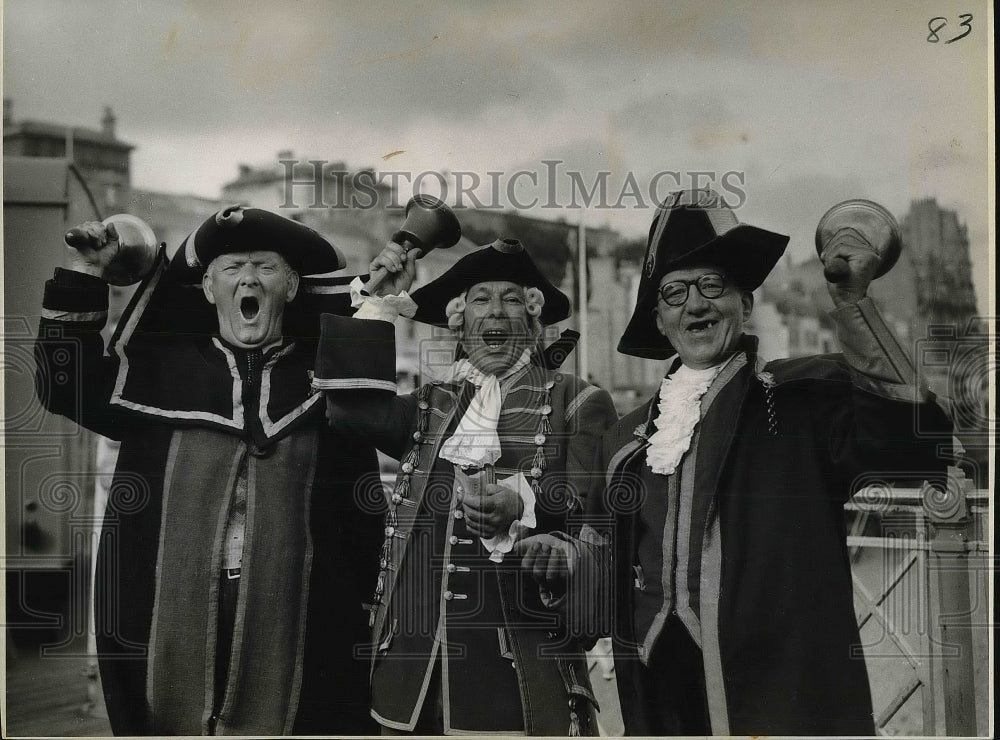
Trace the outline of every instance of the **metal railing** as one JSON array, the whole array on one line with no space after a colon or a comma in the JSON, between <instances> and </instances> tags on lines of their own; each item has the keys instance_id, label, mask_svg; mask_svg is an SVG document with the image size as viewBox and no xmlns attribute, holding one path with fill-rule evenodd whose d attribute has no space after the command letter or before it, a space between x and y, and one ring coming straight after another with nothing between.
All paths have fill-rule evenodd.
<instances>
[{"instance_id":1,"label":"metal railing","mask_svg":"<svg viewBox=\"0 0 1000 740\"><path fill-rule=\"evenodd\" d=\"M989 689L989 583L992 571L988 538L989 491L975 488L959 469L950 469L947 488L898 488L888 483L873 484L859 491L846 506L851 529L847 541L851 551L856 607L863 645L856 646L858 657L865 656L871 682L877 732L884 735L972 736L986 732Z\"/></svg>"}]
</instances>

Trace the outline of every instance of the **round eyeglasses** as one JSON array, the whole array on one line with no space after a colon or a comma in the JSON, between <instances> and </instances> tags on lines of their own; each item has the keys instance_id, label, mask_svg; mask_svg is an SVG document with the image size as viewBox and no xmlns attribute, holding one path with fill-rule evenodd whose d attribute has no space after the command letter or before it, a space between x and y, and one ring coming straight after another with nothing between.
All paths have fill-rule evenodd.
<instances>
[{"instance_id":1,"label":"round eyeglasses","mask_svg":"<svg viewBox=\"0 0 1000 740\"><path fill-rule=\"evenodd\" d=\"M688 299L690 287L694 285L702 297L710 299L717 298L723 295L726 289L725 277L716 273L707 273L694 280L680 280L668 282L659 288L658 292L660 297L668 306L677 307L684 305Z\"/></svg>"}]
</instances>

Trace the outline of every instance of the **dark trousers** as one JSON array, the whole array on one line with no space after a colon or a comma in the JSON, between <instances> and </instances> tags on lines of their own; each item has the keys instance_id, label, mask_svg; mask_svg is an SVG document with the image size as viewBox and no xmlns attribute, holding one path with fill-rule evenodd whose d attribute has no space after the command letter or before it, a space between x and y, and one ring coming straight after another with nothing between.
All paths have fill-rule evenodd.
<instances>
[{"instance_id":1,"label":"dark trousers","mask_svg":"<svg viewBox=\"0 0 1000 740\"><path fill-rule=\"evenodd\" d=\"M230 578L224 570L220 578L216 655L213 715L210 721L210 731L214 734L215 726L224 701L233 642L233 636L239 591L240 578Z\"/></svg>"},{"instance_id":2,"label":"dark trousers","mask_svg":"<svg viewBox=\"0 0 1000 740\"><path fill-rule=\"evenodd\" d=\"M647 722L648 734L666 736L711 735L708 713L702 652L676 615L670 615L654 649L648 666L637 666L638 692Z\"/></svg>"}]
</instances>

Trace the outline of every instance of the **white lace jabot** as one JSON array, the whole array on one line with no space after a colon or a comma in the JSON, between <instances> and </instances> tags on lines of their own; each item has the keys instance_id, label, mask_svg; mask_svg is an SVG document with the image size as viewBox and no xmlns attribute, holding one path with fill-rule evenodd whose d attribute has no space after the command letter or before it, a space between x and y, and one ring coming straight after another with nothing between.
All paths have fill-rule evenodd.
<instances>
[{"instance_id":1,"label":"white lace jabot","mask_svg":"<svg viewBox=\"0 0 1000 740\"><path fill-rule=\"evenodd\" d=\"M676 371L661 382L658 407L659 414L655 421L656 431L650 436L646 462L654 473L670 475L674 473L682 457L688 450L697 424L700 418L701 400L725 363L700 371L682 364Z\"/></svg>"}]
</instances>

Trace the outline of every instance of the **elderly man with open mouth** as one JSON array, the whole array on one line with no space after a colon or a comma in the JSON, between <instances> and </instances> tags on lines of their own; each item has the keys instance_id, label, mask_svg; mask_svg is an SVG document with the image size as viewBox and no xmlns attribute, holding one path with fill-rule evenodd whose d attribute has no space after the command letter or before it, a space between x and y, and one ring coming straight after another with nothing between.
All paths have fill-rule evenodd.
<instances>
[{"instance_id":1,"label":"elderly man with open mouth","mask_svg":"<svg viewBox=\"0 0 1000 740\"><path fill-rule=\"evenodd\" d=\"M219 211L198 227L168 260L163 250L123 316L106 357L100 333L107 317L108 286L104 276L116 255L116 233L98 221L82 225L83 243L67 252L67 264L46 285L37 351L39 394L47 408L122 443L105 519L97 565L96 626L101 676L112 730L118 735L278 734L366 734L372 730L364 662L355 659L355 648L367 640L367 619L362 607L379 550L382 511L354 505L368 475L378 482L374 447L333 435L324 422L322 398L310 388L322 300L302 293L303 276L341 269L345 265L336 248L311 229L267 211L236 206Z\"/></svg>"},{"instance_id":2,"label":"elderly man with open mouth","mask_svg":"<svg viewBox=\"0 0 1000 740\"><path fill-rule=\"evenodd\" d=\"M520 572L509 551L524 534L562 529L588 489L584 477L602 431L617 418L609 394L575 376L545 368L540 343L542 327L565 319L570 311L568 299L541 274L522 245L517 241L499 240L465 257L409 298L405 291L414 277L414 253L391 244L372 262L373 275L390 274L376 297L357 294L358 312L353 319L325 316L315 386L326 390L331 424L350 428L402 462L390 501L373 607L372 714L386 733L446 734L451 733L560 735L590 733L593 696L581 647L567 641L557 619L543 611L536 586ZM452 330L457 340L456 359L441 379L424 384L412 395L396 396L392 321L400 310L417 320ZM366 351L344 351L348 341Z\"/></svg>"}]
</instances>

